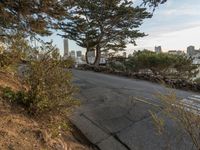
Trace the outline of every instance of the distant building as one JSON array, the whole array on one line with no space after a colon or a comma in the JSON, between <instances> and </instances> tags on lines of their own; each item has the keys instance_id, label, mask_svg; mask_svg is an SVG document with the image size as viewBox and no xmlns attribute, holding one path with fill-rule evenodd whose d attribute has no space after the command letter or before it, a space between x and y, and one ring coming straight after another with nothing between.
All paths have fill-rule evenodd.
<instances>
[{"instance_id":1,"label":"distant building","mask_svg":"<svg viewBox=\"0 0 200 150\"><path fill-rule=\"evenodd\" d=\"M194 57L192 57L193 59L193 64L200 65L200 53L197 54L192 56Z\"/></svg>"},{"instance_id":2,"label":"distant building","mask_svg":"<svg viewBox=\"0 0 200 150\"><path fill-rule=\"evenodd\" d=\"M126 58L126 52L123 52L123 57Z\"/></svg>"},{"instance_id":3,"label":"distant building","mask_svg":"<svg viewBox=\"0 0 200 150\"><path fill-rule=\"evenodd\" d=\"M199 72L200 70L200 50L196 50L194 46L190 46L188 47L187 48L187 53L188 57L192 58L193 60L193 64L198 66ZM200 71L199 74L195 77L198 78L200 77Z\"/></svg>"},{"instance_id":4,"label":"distant building","mask_svg":"<svg viewBox=\"0 0 200 150\"><path fill-rule=\"evenodd\" d=\"M169 50L168 52L169 54L178 55L184 55L185 54L184 51L178 50Z\"/></svg>"},{"instance_id":5,"label":"distant building","mask_svg":"<svg viewBox=\"0 0 200 150\"><path fill-rule=\"evenodd\" d=\"M88 51L87 53L87 57L88 61L90 64L94 63L95 59L95 50L91 51Z\"/></svg>"},{"instance_id":6,"label":"distant building","mask_svg":"<svg viewBox=\"0 0 200 150\"><path fill-rule=\"evenodd\" d=\"M190 56L194 54L195 48L194 46L191 46L187 47L187 54L190 55Z\"/></svg>"},{"instance_id":7,"label":"distant building","mask_svg":"<svg viewBox=\"0 0 200 150\"><path fill-rule=\"evenodd\" d=\"M105 65L107 61L106 54L104 53L101 54L100 63L101 65Z\"/></svg>"},{"instance_id":8,"label":"distant building","mask_svg":"<svg viewBox=\"0 0 200 150\"><path fill-rule=\"evenodd\" d=\"M68 57L69 55L69 48L68 39L65 38L63 41L64 43L64 58Z\"/></svg>"},{"instance_id":9,"label":"distant building","mask_svg":"<svg viewBox=\"0 0 200 150\"><path fill-rule=\"evenodd\" d=\"M81 58L81 59L84 63L86 60L85 55L82 55Z\"/></svg>"},{"instance_id":10,"label":"distant building","mask_svg":"<svg viewBox=\"0 0 200 150\"><path fill-rule=\"evenodd\" d=\"M161 46L155 46L155 52L160 53L162 52L162 50Z\"/></svg>"},{"instance_id":11,"label":"distant building","mask_svg":"<svg viewBox=\"0 0 200 150\"><path fill-rule=\"evenodd\" d=\"M105 54L106 60L109 56L109 52L107 51L105 51Z\"/></svg>"},{"instance_id":12,"label":"distant building","mask_svg":"<svg viewBox=\"0 0 200 150\"><path fill-rule=\"evenodd\" d=\"M74 60L76 56L75 55L75 51L74 50L70 52L70 57L74 58Z\"/></svg>"},{"instance_id":13,"label":"distant building","mask_svg":"<svg viewBox=\"0 0 200 150\"><path fill-rule=\"evenodd\" d=\"M77 57L81 57L82 55L82 51L78 51L76 52L77 56Z\"/></svg>"},{"instance_id":14,"label":"distant building","mask_svg":"<svg viewBox=\"0 0 200 150\"><path fill-rule=\"evenodd\" d=\"M190 57L194 57L193 56L200 53L200 50L196 50L194 46L191 46L187 47L187 53Z\"/></svg>"},{"instance_id":15,"label":"distant building","mask_svg":"<svg viewBox=\"0 0 200 150\"><path fill-rule=\"evenodd\" d=\"M193 60L193 64L200 65L200 50L196 50L194 46L190 46L188 47L187 48L187 53L188 57L192 58Z\"/></svg>"},{"instance_id":16,"label":"distant building","mask_svg":"<svg viewBox=\"0 0 200 150\"><path fill-rule=\"evenodd\" d=\"M76 64L79 64L77 65L81 64L85 64L86 62L85 61L85 57L86 56L82 55L82 51L76 51L76 59L75 57Z\"/></svg>"},{"instance_id":17,"label":"distant building","mask_svg":"<svg viewBox=\"0 0 200 150\"><path fill-rule=\"evenodd\" d=\"M88 57L95 57L95 51L88 51L87 54Z\"/></svg>"}]
</instances>

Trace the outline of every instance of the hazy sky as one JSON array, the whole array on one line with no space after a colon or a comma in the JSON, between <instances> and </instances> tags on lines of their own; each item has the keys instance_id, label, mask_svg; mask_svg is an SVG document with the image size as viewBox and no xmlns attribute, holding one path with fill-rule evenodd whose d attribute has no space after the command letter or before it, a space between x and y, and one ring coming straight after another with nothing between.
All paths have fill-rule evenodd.
<instances>
[{"instance_id":1,"label":"hazy sky","mask_svg":"<svg viewBox=\"0 0 200 150\"><path fill-rule=\"evenodd\" d=\"M196 48L200 49L200 0L169 0L164 4L159 6L156 10L154 14L153 18L144 21L143 25L139 28L144 32L149 35L148 36L137 40L137 45L136 47L132 45L127 45L127 51L132 54L133 50L148 48L147 49L153 50L156 45L161 45L164 51L173 50L186 50L187 46L192 45L196 46ZM58 36L54 35L44 39L53 39L58 48L60 48L62 54L63 52L63 39ZM69 41L69 49L72 50L84 50L79 47L73 41Z\"/></svg>"}]
</instances>

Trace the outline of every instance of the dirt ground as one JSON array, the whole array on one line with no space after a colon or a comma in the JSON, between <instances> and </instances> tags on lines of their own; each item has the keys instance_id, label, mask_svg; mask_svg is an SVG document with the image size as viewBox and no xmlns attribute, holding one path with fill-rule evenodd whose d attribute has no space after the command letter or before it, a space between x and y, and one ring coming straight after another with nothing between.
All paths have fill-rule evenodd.
<instances>
[{"instance_id":1,"label":"dirt ground","mask_svg":"<svg viewBox=\"0 0 200 150\"><path fill-rule=\"evenodd\" d=\"M51 127L48 128L49 122L47 124L43 118L37 119L32 118L28 115L27 115L23 109L17 106L12 106L0 97L0 150L89 150L87 149L93 150L92 146L71 124L69 129L61 132L57 136L53 136L52 130L49 130L53 128ZM10 87L15 91L21 88L19 82L14 78L12 74L5 74L0 71L0 87Z\"/></svg>"}]
</instances>

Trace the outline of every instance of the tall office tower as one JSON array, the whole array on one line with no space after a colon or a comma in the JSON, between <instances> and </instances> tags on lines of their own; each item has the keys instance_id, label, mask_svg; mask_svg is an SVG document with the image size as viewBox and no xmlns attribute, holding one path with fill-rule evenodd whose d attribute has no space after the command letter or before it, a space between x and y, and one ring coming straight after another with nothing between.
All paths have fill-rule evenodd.
<instances>
[{"instance_id":1,"label":"tall office tower","mask_svg":"<svg viewBox=\"0 0 200 150\"><path fill-rule=\"evenodd\" d=\"M187 54L191 56L195 55L195 47L194 46L190 46L188 47L187 48Z\"/></svg>"},{"instance_id":2,"label":"tall office tower","mask_svg":"<svg viewBox=\"0 0 200 150\"><path fill-rule=\"evenodd\" d=\"M162 52L162 50L161 46L155 46L155 52L160 53Z\"/></svg>"},{"instance_id":3,"label":"tall office tower","mask_svg":"<svg viewBox=\"0 0 200 150\"><path fill-rule=\"evenodd\" d=\"M69 48L68 39L66 38L64 38L64 57L70 56L69 55Z\"/></svg>"}]
</instances>

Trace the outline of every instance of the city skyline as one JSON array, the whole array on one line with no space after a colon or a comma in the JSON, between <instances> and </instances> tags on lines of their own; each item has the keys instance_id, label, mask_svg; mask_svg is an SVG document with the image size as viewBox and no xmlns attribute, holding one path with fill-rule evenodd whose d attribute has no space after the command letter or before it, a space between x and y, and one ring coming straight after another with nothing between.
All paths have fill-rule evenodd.
<instances>
[{"instance_id":1,"label":"city skyline","mask_svg":"<svg viewBox=\"0 0 200 150\"><path fill-rule=\"evenodd\" d=\"M190 0L189 4L187 0L177 1L173 0L169 0L168 2L163 5L162 5L155 11L154 15L151 19L145 20L144 24L142 25L140 29L146 33L150 35L149 36L136 40L138 46L134 48L137 49L141 49L146 48L152 50L157 45L161 45L163 49L164 50L177 49L186 51L187 47L191 45L195 45L194 46L199 48L200 46L200 11L199 13L200 5L200 1L196 0ZM130 48L132 47L127 46Z\"/></svg>"},{"instance_id":2,"label":"city skyline","mask_svg":"<svg viewBox=\"0 0 200 150\"><path fill-rule=\"evenodd\" d=\"M160 6L156 9L152 18L145 20L143 24L139 29L149 35L147 36L136 40L137 46L130 45L132 44L127 45L127 54L131 53L135 50L140 50L145 49L154 50L155 46L162 46L163 51L167 52L169 50L182 50L186 52L188 46L192 45L199 49L200 47L200 11L199 13L200 7L200 1L196 0L190 0L189 4L187 0L177 1L173 0L169 0L164 4ZM54 44L59 48L62 55L64 49L63 45L63 41L61 37L60 37L55 33L50 37L43 38L47 40L50 39L54 39ZM80 47L73 41L69 40L69 50L82 50L84 53L84 49ZM135 0L136 2L139 0Z\"/></svg>"}]
</instances>

